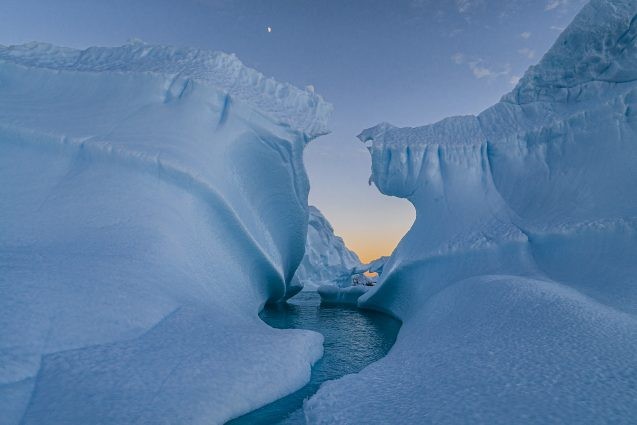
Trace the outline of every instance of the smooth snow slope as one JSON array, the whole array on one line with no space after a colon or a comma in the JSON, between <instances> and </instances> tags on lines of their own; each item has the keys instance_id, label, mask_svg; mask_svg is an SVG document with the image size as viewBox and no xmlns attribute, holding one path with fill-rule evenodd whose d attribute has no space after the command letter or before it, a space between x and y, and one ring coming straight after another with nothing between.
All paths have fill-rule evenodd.
<instances>
[{"instance_id":1,"label":"smooth snow slope","mask_svg":"<svg viewBox=\"0 0 637 425\"><path fill-rule=\"evenodd\" d=\"M359 305L391 312L404 321L396 344L388 356L359 373L325 384L304 408L310 423L483 423L490 424L533 423L634 423L637 417L637 149L637 2L624 0L593 0L583 9L537 66L531 68L512 92L478 116L455 117L421 128L395 128L385 123L363 132L360 137L368 146L373 160L373 181L384 194L408 198L417 208L417 219L383 269L382 283L359 300Z\"/></svg>"},{"instance_id":2,"label":"smooth snow slope","mask_svg":"<svg viewBox=\"0 0 637 425\"><path fill-rule=\"evenodd\" d=\"M0 424L37 424L220 423L294 391L309 381L311 364L322 355L322 336L305 330L273 330L256 316L263 303L292 295L292 277L303 256L306 236L308 184L301 155L307 141L324 133L331 106L314 93L278 83L244 66L233 55L136 43L114 48L91 48L82 51L37 43L0 48L0 293Z\"/></svg>"},{"instance_id":3,"label":"smooth snow slope","mask_svg":"<svg viewBox=\"0 0 637 425\"><path fill-rule=\"evenodd\" d=\"M342 287L351 285L353 272L362 265L357 255L346 247L342 239L334 234L334 230L329 222L316 207L309 206L309 224L304 257L296 272L295 277L306 290L316 290L318 286L327 284Z\"/></svg>"}]
</instances>

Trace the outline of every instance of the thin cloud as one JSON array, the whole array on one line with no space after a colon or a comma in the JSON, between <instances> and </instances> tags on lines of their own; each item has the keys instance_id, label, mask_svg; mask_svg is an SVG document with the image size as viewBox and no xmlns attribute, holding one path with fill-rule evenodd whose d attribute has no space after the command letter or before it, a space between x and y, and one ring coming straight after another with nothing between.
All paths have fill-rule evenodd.
<instances>
[{"instance_id":1,"label":"thin cloud","mask_svg":"<svg viewBox=\"0 0 637 425\"><path fill-rule=\"evenodd\" d=\"M535 51L533 49L527 48L523 48L518 50L518 53L522 55L527 57L529 59L534 59L536 55Z\"/></svg>"},{"instance_id":2,"label":"thin cloud","mask_svg":"<svg viewBox=\"0 0 637 425\"><path fill-rule=\"evenodd\" d=\"M510 75L511 70L511 66L507 64L502 67L493 67L485 63L482 59L478 59L467 63L470 70L476 79L481 79L486 78L493 79L501 77L506 77Z\"/></svg>"},{"instance_id":3,"label":"thin cloud","mask_svg":"<svg viewBox=\"0 0 637 425\"><path fill-rule=\"evenodd\" d=\"M481 66L479 62L470 62L469 67L473 74L477 79L481 79L486 77L493 76L493 71L488 68Z\"/></svg>"},{"instance_id":4,"label":"thin cloud","mask_svg":"<svg viewBox=\"0 0 637 425\"><path fill-rule=\"evenodd\" d=\"M451 2L447 0L410 0L409 4L412 8L420 10L425 10L431 13L443 15L445 14L444 10L451 11L461 15L465 15L465 19L475 8L484 4L484 0L455 0Z\"/></svg>"},{"instance_id":5,"label":"thin cloud","mask_svg":"<svg viewBox=\"0 0 637 425\"><path fill-rule=\"evenodd\" d=\"M441 23L445 20L446 14L444 9L438 0L410 0L409 4L411 8L418 12L418 13L414 15L414 19L421 19L425 13L428 16L432 16L436 22Z\"/></svg>"},{"instance_id":6,"label":"thin cloud","mask_svg":"<svg viewBox=\"0 0 637 425\"><path fill-rule=\"evenodd\" d=\"M496 67L491 66L484 60L480 58L469 58L463 53L457 52L449 58L457 65L466 65L476 79L490 78L490 79L509 76L511 72L511 68L510 64L505 64L504 66Z\"/></svg>"},{"instance_id":7,"label":"thin cloud","mask_svg":"<svg viewBox=\"0 0 637 425\"><path fill-rule=\"evenodd\" d=\"M550 11L556 9L561 6L564 6L568 4L568 0L549 0L546 5L544 10L546 11Z\"/></svg>"},{"instance_id":8,"label":"thin cloud","mask_svg":"<svg viewBox=\"0 0 637 425\"><path fill-rule=\"evenodd\" d=\"M465 55L461 53L455 53L455 54L451 56L451 60L456 64L459 65L463 63L464 63L465 57Z\"/></svg>"},{"instance_id":9,"label":"thin cloud","mask_svg":"<svg viewBox=\"0 0 637 425\"><path fill-rule=\"evenodd\" d=\"M479 7L484 5L484 0L455 0L455 4L457 13L462 16L466 19L470 19L470 15Z\"/></svg>"},{"instance_id":10,"label":"thin cloud","mask_svg":"<svg viewBox=\"0 0 637 425\"><path fill-rule=\"evenodd\" d=\"M532 33L528 31L526 31L521 33L520 32L520 37L527 40L531 37Z\"/></svg>"},{"instance_id":11,"label":"thin cloud","mask_svg":"<svg viewBox=\"0 0 637 425\"><path fill-rule=\"evenodd\" d=\"M472 8L473 4L474 3L470 0L456 0L456 3L457 11L462 14L467 12Z\"/></svg>"}]
</instances>

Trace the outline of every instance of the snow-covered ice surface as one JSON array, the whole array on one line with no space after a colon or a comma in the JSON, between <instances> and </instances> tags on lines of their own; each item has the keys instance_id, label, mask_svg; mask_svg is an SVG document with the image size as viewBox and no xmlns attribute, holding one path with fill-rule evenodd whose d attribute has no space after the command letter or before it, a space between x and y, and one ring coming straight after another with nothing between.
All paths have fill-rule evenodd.
<instances>
[{"instance_id":1,"label":"snow-covered ice surface","mask_svg":"<svg viewBox=\"0 0 637 425\"><path fill-rule=\"evenodd\" d=\"M234 55L133 43L122 47L79 50L34 43L0 48L0 410L0 424L36 424L221 423L299 389L310 379L310 365L322 356L322 336L311 331L271 329L256 314L267 300L283 299L297 290L291 279L303 256L306 237L308 183L301 158L306 142L326 132L331 106L314 93L278 83L246 67Z\"/></svg>"},{"instance_id":2,"label":"snow-covered ice surface","mask_svg":"<svg viewBox=\"0 0 637 425\"><path fill-rule=\"evenodd\" d=\"M637 123L637 2L630 0L593 0L582 10L536 67L531 67L513 91L478 116L453 117L421 128L396 128L384 123L360 134L372 154L373 181L384 194L408 198L417 208L417 220L384 267L380 285L361 297L359 305L391 312L404 322L395 345L387 356L359 373L325 384L305 406L309 423L397 423L472 423L498 424L525 423L634 423L637 418Z\"/></svg>"},{"instance_id":3,"label":"snow-covered ice surface","mask_svg":"<svg viewBox=\"0 0 637 425\"><path fill-rule=\"evenodd\" d=\"M352 282L352 274L363 272L357 270L363 266L356 254L347 248L341 237L336 236L330 223L316 207L309 206L309 223L304 257L295 275L295 279L306 290L315 290L322 285L331 285L341 287L351 286Z\"/></svg>"}]
</instances>

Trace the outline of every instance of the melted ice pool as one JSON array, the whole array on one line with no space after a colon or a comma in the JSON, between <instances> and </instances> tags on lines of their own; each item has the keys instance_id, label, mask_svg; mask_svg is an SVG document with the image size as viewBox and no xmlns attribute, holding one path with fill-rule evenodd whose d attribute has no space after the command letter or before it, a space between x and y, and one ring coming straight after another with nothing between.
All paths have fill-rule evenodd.
<instances>
[{"instance_id":1,"label":"melted ice pool","mask_svg":"<svg viewBox=\"0 0 637 425\"><path fill-rule=\"evenodd\" d=\"M358 372L369 364L385 356L393 344L401 323L392 317L377 312L362 310L346 306L334 305L320 305L320 298L316 292L302 292L284 304L266 306L260 315L262 319L272 327L284 329L295 328L314 330L324 335L324 357L313 366L310 382L301 390L227 423L232 425L253 424L304 424L304 418L302 409L303 401L313 395L323 382L339 378L344 375Z\"/></svg>"}]
</instances>

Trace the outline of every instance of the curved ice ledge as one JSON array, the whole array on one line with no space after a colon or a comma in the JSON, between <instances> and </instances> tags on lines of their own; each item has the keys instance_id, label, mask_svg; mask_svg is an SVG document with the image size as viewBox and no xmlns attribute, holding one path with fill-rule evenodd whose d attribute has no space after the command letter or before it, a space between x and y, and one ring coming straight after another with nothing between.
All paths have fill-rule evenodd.
<instances>
[{"instance_id":1,"label":"curved ice ledge","mask_svg":"<svg viewBox=\"0 0 637 425\"><path fill-rule=\"evenodd\" d=\"M233 55L136 43L116 48L67 49L41 44L0 48L0 185L2 236L0 247L0 397L7 424L81 423L107 417L113 423L143 422L220 423L295 391L309 380L312 365L322 354L322 336L311 331L270 329L256 315L264 303L286 298L300 289L292 278L304 255L308 221L307 199L309 186L303 163L303 150L309 140L327 131L326 122L332 108L313 92L278 83L244 66Z\"/></svg>"}]
</instances>

